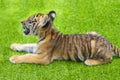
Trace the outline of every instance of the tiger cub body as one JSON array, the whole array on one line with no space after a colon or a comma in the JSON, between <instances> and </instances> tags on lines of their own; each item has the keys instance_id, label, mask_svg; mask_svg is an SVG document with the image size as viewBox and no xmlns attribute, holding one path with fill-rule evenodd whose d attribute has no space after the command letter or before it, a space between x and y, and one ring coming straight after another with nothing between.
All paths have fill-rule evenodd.
<instances>
[{"instance_id":1,"label":"tiger cub body","mask_svg":"<svg viewBox=\"0 0 120 80\"><path fill-rule=\"evenodd\" d=\"M47 14L41 14L39 13L34 15L23 21L22 22L23 27L24 31L24 34L28 35L32 33L33 34L39 37L39 40L37 44L12 44L10 48L16 51L24 51L28 52L28 54L22 55L16 55L11 57L10 60L13 63L29 63L44 64L48 64L52 62L52 61L56 59L58 60L60 59L78 61L82 61L87 65L96 65L103 64L111 62L113 58L113 54L116 53L119 57L120 55L120 51L107 40L102 36L94 32L92 32L85 34L63 34L56 30L53 24L54 19L56 15L57 14L53 11L52 11Z\"/></svg>"}]
</instances>

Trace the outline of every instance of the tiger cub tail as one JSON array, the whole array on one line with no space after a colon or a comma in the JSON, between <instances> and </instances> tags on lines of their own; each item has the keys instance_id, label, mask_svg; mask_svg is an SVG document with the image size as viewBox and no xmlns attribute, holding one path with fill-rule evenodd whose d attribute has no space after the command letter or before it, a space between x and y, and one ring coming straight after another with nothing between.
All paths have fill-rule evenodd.
<instances>
[{"instance_id":1,"label":"tiger cub tail","mask_svg":"<svg viewBox=\"0 0 120 80\"><path fill-rule=\"evenodd\" d=\"M115 55L118 55L116 56L120 57L120 49L119 49L115 46L111 44L112 49Z\"/></svg>"}]
</instances>

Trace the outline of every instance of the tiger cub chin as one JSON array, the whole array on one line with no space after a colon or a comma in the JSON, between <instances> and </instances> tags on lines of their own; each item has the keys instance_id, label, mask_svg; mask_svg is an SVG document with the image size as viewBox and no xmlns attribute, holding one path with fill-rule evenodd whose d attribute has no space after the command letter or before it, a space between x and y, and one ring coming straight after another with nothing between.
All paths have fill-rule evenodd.
<instances>
[{"instance_id":1,"label":"tiger cub chin","mask_svg":"<svg viewBox=\"0 0 120 80\"><path fill-rule=\"evenodd\" d=\"M85 34L63 34L61 33L54 27L53 22L56 15L55 11L51 11L47 14L43 14L41 13L35 14L26 19L21 22L22 24L23 31L25 35L34 34L36 37L37 35L39 39L37 44L12 44L10 48L16 51L23 51L28 52L28 54L22 55L15 55L11 57L10 58L10 62L15 63L27 63L46 64L50 64L52 61L57 60L63 60L82 61L87 65L96 65L103 64L111 62L113 58L113 54L116 53L119 57L120 55L120 51L111 43L102 36L94 32L92 32Z\"/></svg>"}]
</instances>

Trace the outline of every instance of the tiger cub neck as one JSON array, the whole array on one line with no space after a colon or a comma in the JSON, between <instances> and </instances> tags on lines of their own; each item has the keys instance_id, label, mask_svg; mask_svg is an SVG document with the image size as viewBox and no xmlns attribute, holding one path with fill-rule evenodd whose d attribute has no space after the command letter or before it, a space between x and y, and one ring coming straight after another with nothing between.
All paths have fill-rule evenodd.
<instances>
[{"instance_id":1,"label":"tiger cub neck","mask_svg":"<svg viewBox=\"0 0 120 80\"><path fill-rule=\"evenodd\" d=\"M56 46L58 38L61 36L61 33L55 29L53 25L49 26L49 28L45 31L41 32L38 36L39 36L39 41L37 45L37 51L38 55L40 53L46 53L44 52L48 53L51 52L54 47Z\"/></svg>"},{"instance_id":2,"label":"tiger cub neck","mask_svg":"<svg viewBox=\"0 0 120 80\"><path fill-rule=\"evenodd\" d=\"M53 40L58 36L61 34L56 28L55 30L55 28L51 23L49 26L45 27L47 29L42 30L44 31L39 32L38 36L39 38L39 42L37 43L40 43L44 41L45 42L47 42Z\"/></svg>"}]
</instances>

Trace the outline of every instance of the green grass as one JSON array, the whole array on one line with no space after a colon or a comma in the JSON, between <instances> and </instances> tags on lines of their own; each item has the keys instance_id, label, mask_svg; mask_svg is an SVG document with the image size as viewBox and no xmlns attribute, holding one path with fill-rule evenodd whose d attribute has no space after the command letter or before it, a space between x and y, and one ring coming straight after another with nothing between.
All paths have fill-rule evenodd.
<instances>
[{"instance_id":1,"label":"green grass","mask_svg":"<svg viewBox=\"0 0 120 80\"><path fill-rule=\"evenodd\" d=\"M118 47L120 48L120 0L0 0L0 53L0 80L120 80L120 59L114 57L114 59L112 63L103 65L95 66L90 67L85 65L84 63L69 61L55 61L49 65L45 66L44 65L28 64L11 64L9 61L9 57L16 54L26 54L22 52L20 52L20 53L12 51L9 46L13 43L33 43L37 42L37 37L31 36L23 36L22 30L20 22L27 17L35 13L39 13L39 12L43 13L47 13L51 10L55 10L57 14L57 16L54 22L54 24L58 30L62 32L63 33L73 34L74 33L85 33L91 31L95 31L103 35L110 41Z\"/></svg>"}]
</instances>

